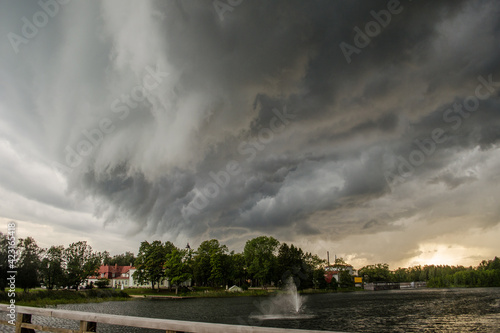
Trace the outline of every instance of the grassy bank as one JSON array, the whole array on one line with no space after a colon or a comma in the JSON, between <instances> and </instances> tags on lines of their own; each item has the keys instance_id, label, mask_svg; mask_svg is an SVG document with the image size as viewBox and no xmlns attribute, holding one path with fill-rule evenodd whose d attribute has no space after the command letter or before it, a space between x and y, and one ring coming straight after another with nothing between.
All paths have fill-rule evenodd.
<instances>
[{"instance_id":1,"label":"grassy bank","mask_svg":"<svg viewBox=\"0 0 500 333\"><path fill-rule=\"evenodd\" d=\"M61 304L76 303L88 303L131 300L131 296L178 296L202 298L217 298L251 296L267 296L286 292L278 289L251 289L240 292L229 292L221 288L196 287L191 290L183 289L176 295L174 289L171 290L167 289L153 290L149 288L131 288L123 290L103 289L97 289L77 291L69 290L52 290L38 289L27 292L17 289L15 297L16 305L31 306L40 307ZM339 288L338 290L316 289L308 289L299 291L300 294L318 294L325 293L346 292L362 290L361 288L343 289ZM0 292L0 303L8 303L11 299L6 292Z\"/></svg>"},{"instance_id":2,"label":"grassy bank","mask_svg":"<svg viewBox=\"0 0 500 333\"><path fill-rule=\"evenodd\" d=\"M123 300L129 300L130 296L126 293L122 291L117 291L109 289L94 289L90 290L75 291L71 290L31 290L28 292L20 291L15 294L16 305L41 307L51 305L74 303L84 303L99 302ZM0 292L0 303L8 303L11 299L6 292Z\"/></svg>"},{"instance_id":3,"label":"grassy bank","mask_svg":"<svg viewBox=\"0 0 500 333\"><path fill-rule=\"evenodd\" d=\"M179 290L178 294L175 294L175 290L163 289L158 290L158 289L153 290L149 288L132 288L123 290L129 295L158 296L172 296L195 297L201 298L212 297L228 297L251 296L267 296L286 292L286 291L274 288L264 289L258 289L254 288L240 292L229 292L221 288L199 287L194 287L192 290L184 289ZM363 291L363 288L356 288L338 288L337 290L327 289L307 289L298 291L301 294L318 294L344 292Z\"/></svg>"},{"instance_id":4,"label":"grassy bank","mask_svg":"<svg viewBox=\"0 0 500 333\"><path fill-rule=\"evenodd\" d=\"M129 295L160 296L183 296L203 298L208 297L225 297L248 296L265 296L271 293L269 291L260 289L256 289L248 290L241 292L229 292L224 289L220 288L214 288L196 287L191 290L183 289L179 290L178 294L175 294L175 289L170 290L168 289L157 289L153 290L149 288L132 288L123 290Z\"/></svg>"},{"instance_id":5,"label":"grassy bank","mask_svg":"<svg viewBox=\"0 0 500 333\"><path fill-rule=\"evenodd\" d=\"M300 290L299 293L302 294L316 294L335 293L349 292L360 291L364 291L364 289L362 288L356 287L352 287L351 288L347 288L327 289L308 289Z\"/></svg>"}]
</instances>

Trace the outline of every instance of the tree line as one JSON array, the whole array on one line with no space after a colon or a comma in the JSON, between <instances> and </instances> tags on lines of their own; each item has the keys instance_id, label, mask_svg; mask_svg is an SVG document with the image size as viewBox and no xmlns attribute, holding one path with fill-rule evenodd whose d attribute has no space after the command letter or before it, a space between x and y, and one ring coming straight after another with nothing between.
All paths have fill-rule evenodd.
<instances>
[{"instance_id":1,"label":"tree line","mask_svg":"<svg viewBox=\"0 0 500 333\"><path fill-rule=\"evenodd\" d=\"M388 264L378 264L365 266L358 271L358 275L365 278L365 282L402 282L423 281L427 282L427 287L500 287L500 258L496 257L491 260L484 260L476 267L472 267L441 265L435 265L415 266L407 268L399 268L394 271L390 271Z\"/></svg>"},{"instance_id":2,"label":"tree line","mask_svg":"<svg viewBox=\"0 0 500 333\"><path fill-rule=\"evenodd\" d=\"M95 251L84 241L72 243L66 249L63 245L53 246L47 249L40 248L32 237L19 239L17 245L17 269L16 286L26 290L43 285L48 289L61 288L77 288L91 276L96 276L100 265L135 266L136 270L133 276L138 283L150 285L152 289L159 288L162 281L168 278L171 284L177 287L186 281L191 280L195 286L218 287L236 285L245 289L250 286L281 286L291 277L299 289L310 288L336 288L338 282L344 286L353 286L353 278L344 268L349 266L340 257L332 267L339 271L339 281L325 282L325 271L326 261L291 244L281 243L275 238L267 236L260 236L247 241L241 254L229 251L227 246L214 239L203 241L197 249L179 248L169 241L163 242L157 240L150 242L145 241L140 244L137 257L131 252L111 256L107 251L102 252ZM391 271L388 264L380 263L363 267L358 272L358 276L364 277L364 282L401 282L426 281L429 287L489 287L500 286L500 259L496 257L492 260L484 260L476 267L437 265L414 266ZM7 236L0 232L0 290L5 289L8 269L8 243Z\"/></svg>"},{"instance_id":3,"label":"tree line","mask_svg":"<svg viewBox=\"0 0 500 333\"><path fill-rule=\"evenodd\" d=\"M93 251L91 246L84 241L75 242L71 244L66 249L63 245L57 246L52 246L48 249L40 248L32 237L18 239L17 248L17 259L15 270L17 271L16 280L16 287L22 288L26 291L32 288L38 287L42 284L49 289L65 287L70 288L76 288L82 284L89 276L94 275L101 265L102 256L100 252ZM3 290L6 286L6 282L8 267L7 236L0 232L0 289Z\"/></svg>"},{"instance_id":4,"label":"tree line","mask_svg":"<svg viewBox=\"0 0 500 333\"><path fill-rule=\"evenodd\" d=\"M52 246L47 249L39 247L33 237L19 239L17 245L17 271L16 286L26 290L43 285L48 289L61 288L77 288L91 276L96 276L100 265L136 266L136 270L133 277L139 284L150 284L153 289L158 288L163 280L168 278L172 285L178 286L185 281L192 280L196 286L218 287L235 284L241 287L256 286L282 285L290 276L299 288L326 288L324 276L324 260L293 245L282 244L273 237L261 236L247 241L243 253L229 252L228 247L215 239L203 241L196 250L189 248L177 248L172 242L162 242L158 240L151 242L144 241L140 245L137 258L131 251L111 257L108 251L101 252L95 251L84 241L73 243L66 248L62 245ZM7 236L0 232L0 290L5 289L8 267Z\"/></svg>"},{"instance_id":5,"label":"tree line","mask_svg":"<svg viewBox=\"0 0 500 333\"><path fill-rule=\"evenodd\" d=\"M289 278L293 279L298 288L326 288L324 265L326 263L316 255L306 252L294 245L282 244L273 237L259 236L246 242L244 249L242 253L229 252L227 246L214 239L203 241L195 251L188 247L183 249L177 248L170 242L154 241L150 243L146 241L141 243L135 263L136 271L133 275L137 282L150 284L153 289L160 284L162 280L168 277L171 283L178 286L184 281L191 280L196 286L222 287L230 285L235 285L245 288L252 286L279 286L285 283Z\"/></svg>"}]
</instances>

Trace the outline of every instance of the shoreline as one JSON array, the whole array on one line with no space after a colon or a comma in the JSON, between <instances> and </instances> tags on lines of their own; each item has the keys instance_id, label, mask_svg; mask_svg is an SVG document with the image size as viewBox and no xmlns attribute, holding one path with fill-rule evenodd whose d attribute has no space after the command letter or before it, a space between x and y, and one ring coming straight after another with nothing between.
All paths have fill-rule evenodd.
<instances>
[{"instance_id":1,"label":"shoreline","mask_svg":"<svg viewBox=\"0 0 500 333\"><path fill-rule=\"evenodd\" d=\"M284 293L278 289L267 290L263 289L253 289L249 291L231 293L224 291L193 292L177 295L168 293L164 294L149 290L139 290L145 292L140 294L127 293L125 288L123 293L104 289L103 291L112 293L101 297L94 295L87 295L88 291L70 292L64 291L67 297L52 297L56 295L44 295L45 297L36 298L36 294L41 291L35 290L25 294L19 293L20 298L15 305L39 307L49 307L61 304L96 303L122 301L145 300L177 300L203 298L221 298L244 297L268 297ZM299 291L299 295L328 294L358 292L365 292L366 290L359 288L355 290L351 289L331 290L321 289L323 290L313 289ZM459 289L476 289L469 287L449 287L447 288L417 288L412 290L421 290L444 289L448 290ZM34 299L22 300L27 296L35 297ZM1 300L0 304L9 304L8 301ZM54 294L58 293L62 296L60 291L54 291ZM168 290L162 290L163 293ZM403 290L409 290L411 289L400 289Z\"/></svg>"}]
</instances>

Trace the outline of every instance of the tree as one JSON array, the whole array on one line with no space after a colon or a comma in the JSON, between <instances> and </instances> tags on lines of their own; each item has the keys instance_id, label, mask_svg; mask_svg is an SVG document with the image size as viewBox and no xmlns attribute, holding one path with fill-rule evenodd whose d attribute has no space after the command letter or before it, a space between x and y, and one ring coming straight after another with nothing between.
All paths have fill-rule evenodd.
<instances>
[{"instance_id":1,"label":"tree","mask_svg":"<svg viewBox=\"0 0 500 333\"><path fill-rule=\"evenodd\" d=\"M315 289L326 289L327 287L327 283L325 279L325 272L324 268L320 267L313 270L313 285Z\"/></svg>"},{"instance_id":2,"label":"tree","mask_svg":"<svg viewBox=\"0 0 500 333\"><path fill-rule=\"evenodd\" d=\"M487 260L489 261L483 260L478 267L478 270L500 270L500 258L496 257L492 260Z\"/></svg>"},{"instance_id":3,"label":"tree","mask_svg":"<svg viewBox=\"0 0 500 333\"><path fill-rule=\"evenodd\" d=\"M8 240L7 235L6 235L1 232L0 233L0 291L3 291L7 285L7 276L8 278L7 271L9 270L8 261Z\"/></svg>"},{"instance_id":4,"label":"tree","mask_svg":"<svg viewBox=\"0 0 500 333\"><path fill-rule=\"evenodd\" d=\"M42 280L47 289L51 289L59 287L64 285L65 279L65 272L64 268L65 264L64 259L64 248L61 244L61 246L51 246L45 253L41 262L41 266L40 271Z\"/></svg>"},{"instance_id":5,"label":"tree","mask_svg":"<svg viewBox=\"0 0 500 333\"><path fill-rule=\"evenodd\" d=\"M233 250L228 257L229 265L229 278L233 284L235 284L241 287L245 282L247 275L245 261L245 259L242 253L236 253L235 254Z\"/></svg>"},{"instance_id":6,"label":"tree","mask_svg":"<svg viewBox=\"0 0 500 333\"><path fill-rule=\"evenodd\" d=\"M283 281L287 280L289 276L296 277L301 277L305 275L304 268L305 264L304 255L303 251L293 245L289 246L284 242L280 247L278 252L277 259L278 274L281 280Z\"/></svg>"},{"instance_id":7,"label":"tree","mask_svg":"<svg viewBox=\"0 0 500 333\"><path fill-rule=\"evenodd\" d=\"M214 248L210 254L210 265L211 267L209 280L215 285L219 285L227 283L228 273L228 254L227 256L228 249L226 245L221 245L217 248Z\"/></svg>"},{"instance_id":8,"label":"tree","mask_svg":"<svg viewBox=\"0 0 500 333\"><path fill-rule=\"evenodd\" d=\"M282 283L290 277L292 277L297 287L301 289L313 287L314 284L313 279L313 271L321 266L325 262L318 257L318 256L303 252L300 248L293 245L289 246L284 242L280 247L278 252L277 261L278 272L276 276L280 281Z\"/></svg>"},{"instance_id":9,"label":"tree","mask_svg":"<svg viewBox=\"0 0 500 333\"><path fill-rule=\"evenodd\" d=\"M272 237L264 236L260 236L246 242L243 254L247 263L248 271L252 276L255 279L263 286L268 283L275 279L275 269L277 260L276 257L276 251L279 245L279 241Z\"/></svg>"},{"instance_id":10,"label":"tree","mask_svg":"<svg viewBox=\"0 0 500 333\"><path fill-rule=\"evenodd\" d=\"M39 271L41 264L40 257L43 251L36 243L36 242L31 236L24 239L19 239L18 244L19 257L18 266L18 273L16 281L18 286L22 288L26 291L31 288L39 287Z\"/></svg>"},{"instance_id":11,"label":"tree","mask_svg":"<svg viewBox=\"0 0 500 333\"><path fill-rule=\"evenodd\" d=\"M385 263L379 263L374 265L368 265L362 268L358 272L358 274L366 279L366 282L388 282L392 280L392 274L389 269L389 265ZM399 271L399 275L403 272Z\"/></svg>"},{"instance_id":12,"label":"tree","mask_svg":"<svg viewBox=\"0 0 500 333\"><path fill-rule=\"evenodd\" d=\"M210 284L214 286L224 283L228 276L228 265L227 254L228 250L226 245L221 245L217 239L211 239L213 240L208 240L201 243L197 250L193 261L194 277L196 282L201 285L206 285Z\"/></svg>"},{"instance_id":13,"label":"tree","mask_svg":"<svg viewBox=\"0 0 500 333\"><path fill-rule=\"evenodd\" d=\"M131 252L128 251L122 254L119 254L112 257L110 256L109 252L105 251L103 253L103 265L108 265L115 266L113 265L124 266L133 266L135 262L135 255Z\"/></svg>"},{"instance_id":14,"label":"tree","mask_svg":"<svg viewBox=\"0 0 500 333\"><path fill-rule=\"evenodd\" d=\"M312 286L312 287L317 288L323 289L327 286L325 278L325 274L324 265L326 264L326 260L319 258L318 256L311 253L306 253L304 257L304 265L306 273L307 280L303 281L302 285L304 288Z\"/></svg>"},{"instance_id":15,"label":"tree","mask_svg":"<svg viewBox=\"0 0 500 333\"><path fill-rule=\"evenodd\" d=\"M208 241L203 241L200 245L196 251L193 260L193 276L196 284L202 286L208 284L208 280L210 276L211 269L210 262L210 250L207 248L206 243Z\"/></svg>"},{"instance_id":16,"label":"tree","mask_svg":"<svg viewBox=\"0 0 500 333\"><path fill-rule=\"evenodd\" d=\"M101 253L93 251L91 246L85 241L80 241L69 245L69 246L65 251L65 259L67 267L67 275L65 283L66 286L78 289L79 286L90 276L96 275L101 263Z\"/></svg>"},{"instance_id":17,"label":"tree","mask_svg":"<svg viewBox=\"0 0 500 333\"><path fill-rule=\"evenodd\" d=\"M109 252L107 251L103 251L101 255L101 261L102 265L111 265L111 261L112 259Z\"/></svg>"},{"instance_id":18,"label":"tree","mask_svg":"<svg viewBox=\"0 0 500 333\"><path fill-rule=\"evenodd\" d=\"M109 279L105 278L101 278L103 279L98 279L95 283L96 286L101 289L102 288L106 288L109 284Z\"/></svg>"},{"instance_id":19,"label":"tree","mask_svg":"<svg viewBox=\"0 0 500 333\"><path fill-rule=\"evenodd\" d=\"M190 279L191 275L187 261L187 250L180 250L176 248L172 252L167 254L165 260L164 269L165 267L165 273L169 280L171 285L175 285L176 289L176 294L178 294L178 289L180 284Z\"/></svg>"},{"instance_id":20,"label":"tree","mask_svg":"<svg viewBox=\"0 0 500 333\"><path fill-rule=\"evenodd\" d=\"M165 276L164 268L166 255L172 252L176 247L170 242L160 243L162 242L157 240L150 243L146 241L141 242L137 258L135 259L137 272L134 272L134 279L140 283L151 283L152 289L155 290L155 284L158 284L158 290L159 292L161 282Z\"/></svg>"},{"instance_id":21,"label":"tree","mask_svg":"<svg viewBox=\"0 0 500 333\"><path fill-rule=\"evenodd\" d=\"M354 282L353 278L349 272L350 271L344 270L339 272L339 284L343 287L352 287L354 286Z\"/></svg>"},{"instance_id":22,"label":"tree","mask_svg":"<svg viewBox=\"0 0 500 333\"><path fill-rule=\"evenodd\" d=\"M339 271L348 270L349 266L342 257L338 257L340 258L336 258L334 263L333 266L335 270Z\"/></svg>"},{"instance_id":23,"label":"tree","mask_svg":"<svg viewBox=\"0 0 500 333\"><path fill-rule=\"evenodd\" d=\"M112 264L116 264L119 266L133 266L135 262L135 258L136 260L134 253L128 251L122 254L119 254L113 257Z\"/></svg>"}]
</instances>

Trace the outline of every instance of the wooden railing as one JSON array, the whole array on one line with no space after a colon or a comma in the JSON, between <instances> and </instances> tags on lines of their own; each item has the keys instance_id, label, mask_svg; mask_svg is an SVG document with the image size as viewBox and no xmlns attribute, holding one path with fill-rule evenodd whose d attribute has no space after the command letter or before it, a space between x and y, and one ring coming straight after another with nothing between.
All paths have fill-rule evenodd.
<instances>
[{"instance_id":1,"label":"wooden railing","mask_svg":"<svg viewBox=\"0 0 500 333\"><path fill-rule=\"evenodd\" d=\"M16 306L16 312L15 333L34 333L36 330L59 333L76 333L97 332L98 323L142 328L163 330L169 333L181 332L220 333L283 333L287 332L296 333L335 333L331 331L317 331L288 329L235 325L209 323L185 321L140 317L107 314L84 312L45 308L36 308L32 307ZM44 326L31 323L32 315L73 320L80 322L80 327L78 330ZM0 304L0 312L10 312L6 304ZM7 320L0 320L0 324L12 326Z\"/></svg>"}]
</instances>

